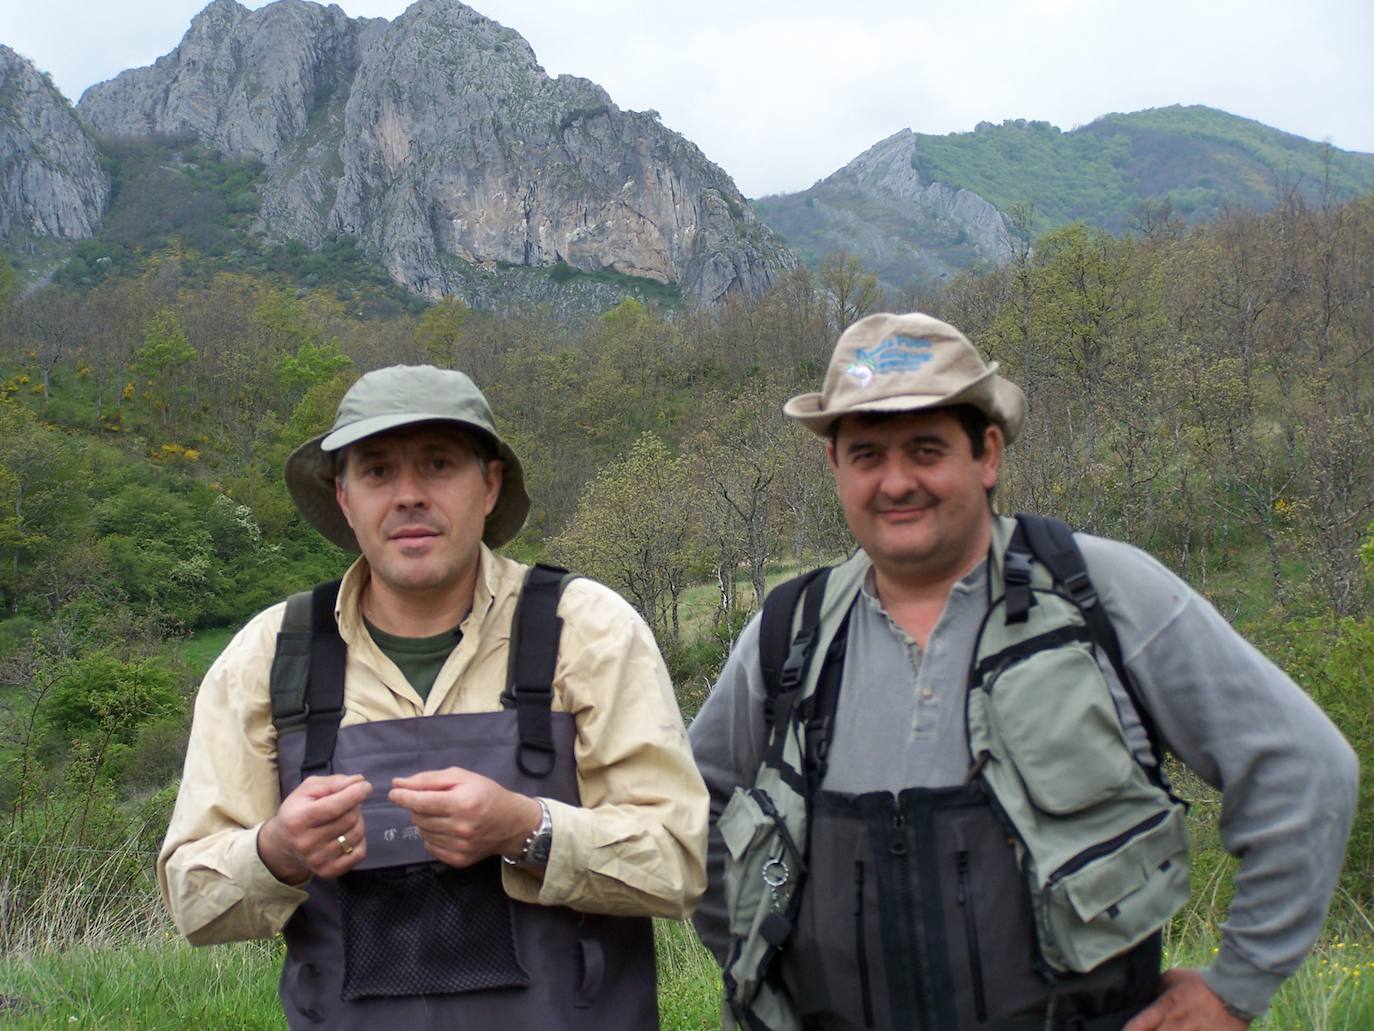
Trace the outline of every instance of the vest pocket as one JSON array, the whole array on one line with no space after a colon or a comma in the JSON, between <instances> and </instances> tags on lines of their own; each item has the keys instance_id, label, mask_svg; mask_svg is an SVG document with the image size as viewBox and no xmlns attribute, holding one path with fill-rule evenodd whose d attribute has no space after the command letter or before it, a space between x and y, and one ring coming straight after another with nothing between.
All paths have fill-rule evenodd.
<instances>
[{"instance_id":1,"label":"vest pocket","mask_svg":"<svg viewBox=\"0 0 1374 1031\"><path fill-rule=\"evenodd\" d=\"M960 851L956 857L957 892L956 897L963 914L970 972L972 983L976 1019L980 1023L987 1021L987 1006L983 967L974 902L970 881L970 860L968 851Z\"/></svg>"},{"instance_id":2,"label":"vest pocket","mask_svg":"<svg viewBox=\"0 0 1374 1031\"><path fill-rule=\"evenodd\" d=\"M990 721L1035 806L1047 814L1062 815L1085 810L1115 795L1138 767L1123 737L1110 691L1089 645L1079 644L1035 652L1005 669L986 685Z\"/></svg>"},{"instance_id":3,"label":"vest pocket","mask_svg":"<svg viewBox=\"0 0 1374 1031\"><path fill-rule=\"evenodd\" d=\"M366 998L456 993L527 986L530 977L519 961L515 945L513 904L502 888L499 860L491 859L461 870L438 863L351 872L338 879L344 953L344 972L341 996L345 1002Z\"/></svg>"},{"instance_id":4,"label":"vest pocket","mask_svg":"<svg viewBox=\"0 0 1374 1031\"><path fill-rule=\"evenodd\" d=\"M1189 891L1186 818L1182 807L1171 807L1150 817L1111 840L1084 851L1052 873L1042 890L1042 907L1049 933L1046 945L1047 957L1059 967L1084 972L1133 946L1163 925L1186 899Z\"/></svg>"}]
</instances>

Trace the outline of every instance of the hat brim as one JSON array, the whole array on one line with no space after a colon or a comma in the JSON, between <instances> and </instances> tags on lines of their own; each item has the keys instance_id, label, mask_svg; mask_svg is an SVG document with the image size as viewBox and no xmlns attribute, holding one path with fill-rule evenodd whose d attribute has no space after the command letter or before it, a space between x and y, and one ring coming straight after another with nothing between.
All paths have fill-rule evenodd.
<instances>
[{"instance_id":1,"label":"hat brim","mask_svg":"<svg viewBox=\"0 0 1374 1031\"><path fill-rule=\"evenodd\" d=\"M1006 443L1010 444L1019 434L1024 420L1025 398L1019 387L997 375L997 366L994 362L986 373L973 380L956 392L944 394L903 394L860 402L833 409L824 409L822 393L812 392L796 396L784 404L783 412L817 435L826 436L833 423L844 415L862 412L890 412L919 411L964 404L970 404L979 409L1002 429Z\"/></svg>"},{"instance_id":2,"label":"hat brim","mask_svg":"<svg viewBox=\"0 0 1374 1031\"><path fill-rule=\"evenodd\" d=\"M347 551L360 552L360 545L337 503L335 487L336 452L367 437L402 426L422 422L450 422L493 442L502 465L502 485L496 503L484 524L483 542L492 548L498 548L516 536L524 526L530 507L522 464L512 449L481 426L449 416L406 414L383 416L362 420L334 432L323 433L296 448L287 459L284 472L288 490L298 511L327 539Z\"/></svg>"}]
</instances>

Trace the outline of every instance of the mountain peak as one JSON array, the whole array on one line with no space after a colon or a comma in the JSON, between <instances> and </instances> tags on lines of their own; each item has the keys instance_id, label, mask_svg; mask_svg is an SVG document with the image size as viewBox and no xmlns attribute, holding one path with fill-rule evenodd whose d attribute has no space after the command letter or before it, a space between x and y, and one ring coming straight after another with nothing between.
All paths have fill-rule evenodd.
<instances>
[{"instance_id":1,"label":"mountain peak","mask_svg":"<svg viewBox=\"0 0 1374 1031\"><path fill-rule=\"evenodd\" d=\"M259 211L266 234L317 246L338 235L354 236L402 285L429 297L464 293L476 268L568 266L589 273L609 271L680 285L685 296L712 304L729 291L759 292L796 260L760 222L729 177L688 142L647 115L620 110L600 86L574 76L548 77L523 37L457 0L419 0L392 21L349 19L340 9L300 0L280 0L251 12L233 0L216 0L196 17L178 47L149 68L132 70L85 92L78 109L106 137L194 134L230 156L256 158L266 166Z\"/></svg>"}]
</instances>

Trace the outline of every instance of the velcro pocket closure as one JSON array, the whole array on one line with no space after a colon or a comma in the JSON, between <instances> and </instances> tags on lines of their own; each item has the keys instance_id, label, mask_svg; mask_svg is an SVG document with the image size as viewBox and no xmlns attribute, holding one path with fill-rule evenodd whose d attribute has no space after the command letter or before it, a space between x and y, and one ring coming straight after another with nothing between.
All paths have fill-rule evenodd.
<instances>
[{"instance_id":1,"label":"velcro pocket closure","mask_svg":"<svg viewBox=\"0 0 1374 1031\"><path fill-rule=\"evenodd\" d=\"M1045 916L1051 928L1044 954L1055 968L1086 973L1139 943L1167 922L1186 903L1189 893L1186 817L1180 805L1167 810L1162 820L1049 886Z\"/></svg>"},{"instance_id":2,"label":"velcro pocket closure","mask_svg":"<svg viewBox=\"0 0 1374 1031\"><path fill-rule=\"evenodd\" d=\"M1032 803L1046 814L1063 815L1087 809L1115 795L1137 767L1125 741L1114 702L1089 644L1077 643L1036 652L1002 672L987 688L990 722L1022 780Z\"/></svg>"},{"instance_id":3,"label":"velcro pocket closure","mask_svg":"<svg viewBox=\"0 0 1374 1031\"><path fill-rule=\"evenodd\" d=\"M1146 885L1163 868L1176 863L1186 867L1187 845L1186 828L1181 808L1173 808L1160 823L1123 845L1118 851L1102 858L1064 879L1063 890L1078 918L1085 923L1094 920Z\"/></svg>"},{"instance_id":4,"label":"velcro pocket closure","mask_svg":"<svg viewBox=\"0 0 1374 1031\"><path fill-rule=\"evenodd\" d=\"M753 842L773 826L773 821L763 813L757 802L745 788L738 787L717 822L724 845L731 858L741 860Z\"/></svg>"}]
</instances>

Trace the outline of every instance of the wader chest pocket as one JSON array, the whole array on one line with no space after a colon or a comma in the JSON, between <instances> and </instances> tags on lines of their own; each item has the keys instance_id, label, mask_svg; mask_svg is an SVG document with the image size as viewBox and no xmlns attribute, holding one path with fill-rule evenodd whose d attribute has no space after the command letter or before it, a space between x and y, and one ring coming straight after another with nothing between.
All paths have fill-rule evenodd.
<instances>
[{"instance_id":1,"label":"wader chest pocket","mask_svg":"<svg viewBox=\"0 0 1374 1031\"><path fill-rule=\"evenodd\" d=\"M775 844L776 828L775 821L764 812L755 798L745 788L737 788L717 823L726 849L725 874L725 897L730 919L730 934L734 937L746 937L751 933L761 906L766 904L767 895L763 881L763 864L768 856L777 852L779 848L769 849L770 842Z\"/></svg>"},{"instance_id":2,"label":"wader chest pocket","mask_svg":"<svg viewBox=\"0 0 1374 1031\"><path fill-rule=\"evenodd\" d=\"M1024 784L1031 802L1044 813L1062 815L1087 809L1114 796L1138 767L1120 731L1120 721L1108 688L1089 645L1078 645L1036 652L1005 669L986 686L991 724Z\"/></svg>"},{"instance_id":3,"label":"wader chest pocket","mask_svg":"<svg viewBox=\"0 0 1374 1031\"><path fill-rule=\"evenodd\" d=\"M343 999L443 994L527 986L530 977L519 961L515 945L513 904L502 888L499 860L491 859L461 870L438 863L351 872L338 879L344 950Z\"/></svg>"},{"instance_id":4,"label":"wader chest pocket","mask_svg":"<svg viewBox=\"0 0 1374 1031\"><path fill-rule=\"evenodd\" d=\"M1051 934L1046 951L1049 961L1064 969L1085 972L1138 943L1163 925L1187 899L1189 890L1186 819L1183 808L1172 807L1149 818L1119 837L1084 852L1052 875L1044 887L1044 907Z\"/></svg>"}]
</instances>

